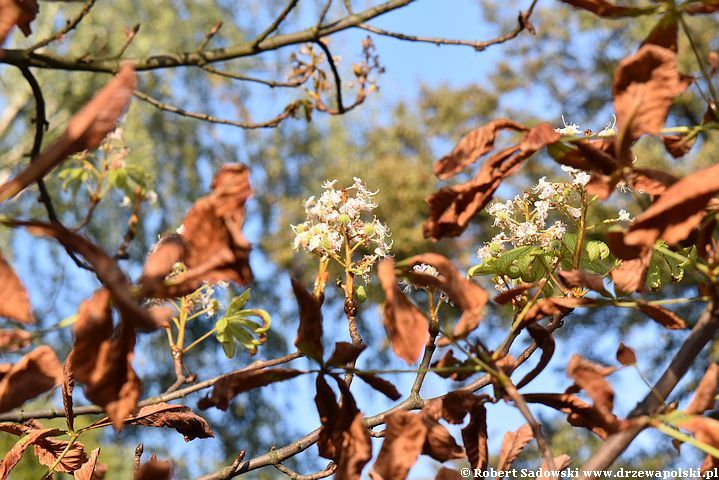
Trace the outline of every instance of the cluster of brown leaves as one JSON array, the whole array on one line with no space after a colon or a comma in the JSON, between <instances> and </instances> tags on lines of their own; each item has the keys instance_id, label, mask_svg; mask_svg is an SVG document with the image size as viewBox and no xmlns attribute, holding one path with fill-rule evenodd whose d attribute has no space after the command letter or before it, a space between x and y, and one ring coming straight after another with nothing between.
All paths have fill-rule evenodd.
<instances>
[{"instance_id":1,"label":"cluster of brown leaves","mask_svg":"<svg viewBox=\"0 0 719 480\"><path fill-rule=\"evenodd\" d=\"M36 0L0 0L0 47L3 45L6 38L13 28L16 26L22 31L25 36L29 36L31 32L30 24L35 18L38 12L39 8Z\"/></svg>"},{"instance_id":2,"label":"cluster of brown leaves","mask_svg":"<svg viewBox=\"0 0 719 480\"><path fill-rule=\"evenodd\" d=\"M426 253L411 257L401 262L402 275L411 283L420 288L425 288L446 294L455 306L461 310L462 314L451 335L451 340L464 338L477 328L481 320L484 307L488 300L488 293L476 284L466 279L448 259L436 253ZM385 294L384 315L384 322L389 335L393 351L410 365L417 361L428 341L429 333L429 322L426 316L415 306L398 286L394 263L390 258L379 263L378 274ZM412 267L422 264L432 266L438 271L437 277L413 270ZM450 344L450 337L440 340L440 345Z\"/></svg>"}]
</instances>

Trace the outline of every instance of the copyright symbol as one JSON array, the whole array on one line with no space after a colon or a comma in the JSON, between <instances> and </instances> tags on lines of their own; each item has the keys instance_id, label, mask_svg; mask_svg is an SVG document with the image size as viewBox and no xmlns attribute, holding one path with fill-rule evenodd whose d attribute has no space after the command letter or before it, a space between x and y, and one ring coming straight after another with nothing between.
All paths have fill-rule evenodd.
<instances>
[{"instance_id":1,"label":"copyright symbol","mask_svg":"<svg viewBox=\"0 0 719 480\"><path fill-rule=\"evenodd\" d=\"M464 477L470 477L471 473L471 472L470 468L462 468L460 471L461 475Z\"/></svg>"}]
</instances>

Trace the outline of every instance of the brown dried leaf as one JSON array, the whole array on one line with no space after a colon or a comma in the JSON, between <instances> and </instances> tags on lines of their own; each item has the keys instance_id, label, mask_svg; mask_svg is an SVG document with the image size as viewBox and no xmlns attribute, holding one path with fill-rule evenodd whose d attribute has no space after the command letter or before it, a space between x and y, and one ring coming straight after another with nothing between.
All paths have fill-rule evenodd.
<instances>
[{"instance_id":1,"label":"brown dried leaf","mask_svg":"<svg viewBox=\"0 0 719 480\"><path fill-rule=\"evenodd\" d=\"M395 401L401 398L401 394L392 383L376 375L357 371L355 375L364 381L373 388L386 396L392 400Z\"/></svg>"},{"instance_id":2,"label":"brown dried leaf","mask_svg":"<svg viewBox=\"0 0 719 480\"><path fill-rule=\"evenodd\" d=\"M423 449L427 435L427 428L421 416L409 412L399 411L386 416L386 423L385 438L370 475L375 479L388 480L402 480L406 478L410 468L414 465Z\"/></svg>"},{"instance_id":3,"label":"brown dried leaf","mask_svg":"<svg viewBox=\"0 0 719 480\"><path fill-rule=\"evenodd\" d=\"M134 355L135 333L123 320L117 333L113 334L109 292L101 288L80 306L77 320L74 326L75 342L72 354L72 363L76 380L84 384L86 397L105 410L117 431L122 428L123 420L134 411L141 394L142 384L132 365Z\"/></svg>"},{"instance_id":4,"label":"brown dried leaf","mask_svg":"<svg viewBox=\"0 0 719 480\"><path fill-rule=\"evenodd\" d=\"M10 432L17 435L21 435L27 432L27 436L18 440L14 445L5 455L0 464L0 480L6 480L9 476L11 471L21 459L24 453L27 449L38 441L47 437L63 433L56 429L39 429L35 430L29 429L20 433ZM6 426L8 424L1 424L0 427ZM8 431L6 428L0 428L4 431Z\"/></svg>"},{"instance_id":5,"label":"brown dried leaf","mask_svg":"<svg viewBox=\"0 0 719 480\"><path fill-rule=\"evenodd\" d=\"M36 348L24 356L5 373L0 381L0 412L5 412L21 405L25 402L51 389L61 381L62 367L51 347L44 345Z\"/></svg>"},{"instance_id":6,"label":"brown dried leaf","mask_svg":"<svg viewBox=\"0 0 719 480\"><path fill-rule=\"evenodd\" d=\"M394 265L392 259L383 259L378 266L378 275L385 294L384 315L384 325L388 332L394 353L409 364L416 362L419 358L429 337L428 329L430 324L424 314L413 304L409 300L398 287L394 270Z\"/></svg>"},{"instance_id":7,"label":"brown dried leaf","mask_svg":"<svg viewBox=\"0 0 719 480\"><path fill-rule=\"evenodd\" d=\"M528 310L523 322L526 325L533 323L547 317L560 316L564 316L570 313L574 308L582 306L586 304L592 303L592 300L584 298L566 297L551 297L547 298L543 298L538 301Z\"/></svg>"},{"instance_id":8,"label":"brown dried leaf","mask_svg":"<svg viewBox=\"0 0 719 480\"><path fill-rule=\"evenodd\" d=\"M616 358L619 363L625 366L629 366L636 365L637 361L637 357L635 351L631 348L626 345L622 342L620 342L616 354Z\"/></svg>"},{"instance_id":9,"label":"brown dried leaf","mask_svg":"<svg viewBox=\"0 0 719 480\"><path fill-rule=\"evenodd\" d=\"M225 376L216 383L211 394L202 399L198 403L198 407L203 410L214 406L222 410L226 410L231 400L241 393L268 385L274 383L289 380L302 374L303 372L299 370L282 368L269 368L267 369L232 373Z\"/></svg>"},{"instance_id":10,"label":"brown dried leaf","mask_svg":"<svg viewBox=\"0 0 719 480\"><path fill-rule=\"evenodd\" d=\"M97 448L92 451L88 460L78 469L73 472L74 480L96 480L95 472L100 451L100 448Z\"/></svg>"},{"instance_id":11,"label":"brown dried leaf","mask_svg":"<svg viewBox=\"0 0 719 480\"><path fill-rule=\"evenodd\" d=\"M427 431L422 453L427 455L440 462L463 458L465 455L464 449L458 445L447 429L436 420L422 411L419 415L427 428Z\"/></svg>"},{"instance_id":12,"label":"brown dried leaf","mask_svg":"<svg viewBox=\"0 0 719 480\"><path fill-rule=\"evenodd\" d=\"M534 437L533 432L529 424L525 424L515 432L507 432L503 439L497 466L497 471L505 471L511 469L512 464L516 459L524 448Z\"/></svg>"},{"instance_id":13,"label":"brown dried leaf","mask_svg":"<svg viewBox=\"0 0 719 480\"><path fill-rule=\"evenodd\" d=\"M685 156L691 150L695 143L696 137L690 139L685 136L662 136L661 138L666 150L668 151L673 158L679 158Z\"/></svg>"},{"instance_id":14,"label":"brown dried leaf","mask_svg":"<svg viewBox=\"0 0 719 480\"><path fill-rule=\"evenodd\" d=\"M687 328L687 326L683 319L673 312L656 304L649 304L638 300L637 304L640 310L651 318L667 328L674 330Z\"/></svg>"},{"instance_id":15,"label":"brown dried leaf","mask_svg":"<svg viewBox=\"0 0 719 480\"><path fill-rule=\"evenodd\" d=\"M142 425L152 427L161 427L172 428L184 436L184 440L187 442L197 438L213 438L214 435L211 428L205 419L197 415L187 406L161 402L156 404L143 407L138 410L137 413L125 419L124 422L127 425ZM100 424L107 422L107 418L96 423Z\"/></svg>"},{"instance_id":16,"label":"brown dried leaf","mask_svg":"<svg viewBox=\"0 0 719 480\"><path fill-rule=\"evenodd\" d=\"M56 471L70 473L80 468L88 459L84 449L84 445L78 442L74 442L66 452L69 442L54 439L49 437L40 439L33 445L34 453L40 464L44 465L48 467L54 465L58 458L65 452L62 458L55 468Z\"/></svg>"},{"instance_id":17,"label":"brown dried leaf","mask_svg":"<svg viewBox=\"0 0 719 480\"><path fill-rule=\"evenodd\" d=\"M334 377L340 389L342 396L342 406L337 406L334 394L321 373L316 379L317 393L315 398L322 426L319 434L318 445L321 456L331 459L337 464L336 478L352 480L359 480L362 470L372 457L371 439L368 428L363 424L363 415L358 409L351 393L345 382L338 377Z\"/></svg>"},{"instance_id":18,"label":"brown dried leaf","mask_svg":"<svg viewBox=\"0 0 719 480\"><path fill-rule=\"evenodd\" d=\"M30 324L35 322L32 311L32 307L27 292L19 278L0 252L0 296L3 300L0 304L0 317L6 317L17 322L25 324Z\"/></svg>"},{"instance_id":19,"label":"brown dried leaf","mask_svg":"<svg viewBox=\"0 0 719 480\"><path fill-rule=\"evenodd\" d=\"M633 17L643 15L654 11L654 9L650 7L643 8L635 7L628 7L615 5L605 0L560 0L577 8L583 9L591 12L598 16L607 18L628 17Z\"/></svg>"},{"instance_id":20,"label":"brown dried leaf","mask_svg":"<svg viewBox=\"0 0 719 480\"><path fill-rule=\"evenodd\" d=\"M592 273L576 269L567 271L566 270L558 271L557 275L565 286L571 288L577 288L577 287L589 289L602 294L606 294L609 293L605 289L602 276Z\"/></svg>"},{"instance_id":21,"label":"brown dried leaf","mask_svg":"<svg viewBox=\"0 0 719 480\"><path fill-rule=\"evenodd\" d=\"M647 272L652 255L652 248L640 249L639 257L630 260L624 259L619 266L610 272L611 278L616 290L623 292L630 293L644 290L645 281ZM610 248L613 254L619 258L621 254L610 242ZM629 251L625 251L626 256L634 252Z\"/></svg>"},{"instance_id":22,"label":"brown dried leaf","mask_svg":"<svg viewBox=\"0 0 719 480\"><path fill-rule=\"evenodd\" d=\"M487 469L489 456L488 451L487 413L484 405L480 404L474 407L470 412L470 419L468 424L462 430L462 436L468 460L472 469L479 469L483 471Z\"/></svg>"},{"instance_id":23,"label":"brown dried leaf","mask_svg":"<svg viewBox=\"0 0 719 480\"><path fill-rule=\"evenodd\" d=\"M134 474L134 480L171 480L172 476L172 465L170 461L166 460L158 460L154 455L150 461L143 464Z\"/></svg>"},{"instance_id":24,"label":"brown dried leaf","mask_svg":"<svg viewBox=\"0 0 719 480\"><path fill-rule=\"evenodd\" d=\"M694 173L682 179L667 189L664 193L653 205L637 218L635 222L624 236L624 243L631 246L643 246L649 248L653 247L656 240L661 239L670 245L675 245L688 237L693 229L699 225L704 215L704 210L712 199L719 191L719 164Z\"/></svg>"},{"instance_id":25,"label":"brown dried leaf","mask_svg":"<svg viewBox=\"0 0 719 480\"><path fill-rule=\"evenodd\" d=\"M614 105L622 143L620 152L626 151L630 142L645 134L657 135L663 127L670 107L675 97L683 92L691 82L689 78L680 74L676 64L676 53L669 49L654 44L645 44L634 54L623 59L616 68L612 91L614 98Z\"/></svg>"},{"instance_id":26,"label":"brown dried leaf","mask_svg":"<svg viewBox=\"0 0 719 480\"><path fill-rule=\"evenodd\" d=\"M422 264L427 264L436 268L439 273L438 277L419 273L410 270L407 274L416 285L433 287L444 291L457 307L464 311L453 331L453 338L463 338L477 328L481 319L483 310L488 300L488 294L483 288L465 278L447 258L439 254L433 253L425 253L410 258L402 262L402 265L412 266Z\"/></svg>"},{"instance_id":27,"label":"brown dried leaf","mask_svg":"<svg viewBox=\"0 0 719 480\"><path fill-rule=\"evenodd\" d=\"M133 286L120 268L115 259L97 245L85 237L67 229L59 223L23 222L17 222L16 226L25 226L30 233L37 236L45 236L53 238L59 242L67 249L77 253L87 260L93 268L97 277L112 295L114 301L125 319L129 320L129 325L148 331L154 330L161 327L147 309L141 307L133 295Z\"/></svg>"},{"instance_id":28,"label":"brown dried leaf","mask_svg":"<svg viewBox=\"0 0 719 480\"><path fill-rule=\"evenodd\" d=\"M162 237L149 253L144 265L143 272L140 282L143 292L143 296L152 297L152 292L159 291L163 289L164 280L167 275L172 272L174 265L185 260L187 247L182 237L178 234L174 234Z\"/></svg>"},{"instance_id":29,"label":"brown dried leaf","mask_svg":"<svg viewBox=\"0 0 719 480\"><path fill-rule=\"evenodd\" d=\"M293 291L298 303L300 315L299 325L296 339L294 343L298 350L314 360L321 365L323 364L323 348L322 344L323 330L323 324L321 308L321 302L310 293L299 280L291 279Z\"/></svg>"},{"instance_id":30,"label":"brown dried leaf","mask_svg":"<svg viewBox=\"0 0 719 480\"><path fill-rule=\"evenodd\" d=\"M452 424L459 424L463 423L465 415L469 412L477 405L486 400L487 396L479 396L463 390L454 390L440 397L428 400L421 410L435 420L443 419Z\"/></svg>"},{"instance_id":31,"label":"brown dried leaf","mask_svg":"<svg viewBox=\"0 0 719 480\"><path fill-rule=\"evenodd\" d=\"M601 412L595 407L591 406L574 395L569 393L557 394L529 393L531 394L523 394L524 400L529 403L540 403L562 412L568 415L567 419L570 424L574 426L586 428L598 435L601 439L606 439L609 434L614 433L618 431L620 423L617 417L611 413Z\"/></svg>"},{"instance_id":32,"label":"brown dried leaf","mask_svg":"<svg viewBox=\"0 0 719 480\"><path fill-rule=\"evenodd\" d=\"M508 303L532 288L536 285L529 283L523 283L515 287L504 291L499 294L493 298L494 302L495 302L501 305Z\"/></svg>"},{"instance_id":33,"label":"brown dried leaf","mask_svg":"<svg viewBox=\"0 0 719 480\"><path fill-rule=\"evenodd\" d=\"M327 366L335 367L339 367L354 363L362 352L368 347L364 344L353 344L346 342L335 342L335 349L326 363Z\"/></svg>"},{"instance_id":34,"label":"brown dried leaf","mask_svg":"<svg viewBox=\"0 0 719 480\"><path fill-rule=\"evenodd\" d=\"M13 352L27 347L32 342L32 336L29 332L18 329L7 330L9 329L0 329L0 351L5 352Z\"/></svg>"},{"instance_id":35,"label":"brown dried leaf","mask_svg":"<svg viewBox=\"0 0 719 480\"><path fill-rule=\"evenodd\" d=\"M72 350L66 358L63 367L62 395L63 405L66 419L69 430L74 430L73 394L74 388L74 373L72 365Z\"/></svg>"},{"instance_id":36,"label":"brown dried leaf","mask_svg":"<svg viewBox=\"0 0 719 480\"><path fill-rule=\"evenodd\" d=\"M578 354L573 354L567 366L567 374L574 381L577 386L586 391L589 396L593 401L595 406L600 412L607 413L611 413L613 409L614 393L613 388L605 378L608 375L614 372L614 368L601 366L584 358Z\"/></svg>"},{"instance_id":37,"label":"brown dried leaf","mask_svg":"<svg viewBox=\"0 0 719 480\"><path fill-rule=\"evenodd\" d=\"M525 327L542 352L540 359L537 365L520 380L516 385L517 389L524 387L540 374L546 367L550 361L555 350L555 342L551 333L546 329L537 323L531 323Z\"/></svg>"},{"instance_id":38,"label":"brown dried leaf","mask_svg":"<svg viewBox=\"0 0 719 480\"><path fill-rule=\"evenodd\" d=\"M527 131L527 127L508 119L497 119L471 131L467 135L462 138L452 151L447 155L441 158L433 167L435 175L441 179L446 179L453 176L467 166L473 163L480 157L494 149L494 142L498 133L503 130L513 130L522 132Z\"/></svg>"},{"instance_id":39,"label":"brown dried leaf","mask_svg":"<svg viewBox=\"0 0 719 480\"><path fill-rule=\"evenodd\" d=\"M442 188L427 198L430 209L430 216L423 226L424 236L436 240L443 237L460 235L467 227L470 221L492 198L493 194L504 179L512 174L531 156L546 145L559 141L560 136L549 123L541 123L531 129L519 145L510 147L496 153L485 162L476 176L467 183Z\"/></svg>"},{"instance_id":40,"label":"brown dried leaf","mask_svg":"<svg viewBox=\"0 0 719 480\"><path fill-rule=\"evenodd\" d=\"M456 368L471 367L475 365L467 360L461 361L455 358L452 350L448 350L439 361L432 364L432 368L436 369L447 368ZM463 371L447 372L435 371L436 374L444 378L450 378L455 381L460 381L469 377L474 373L475 373L473 369L468 369Z\"/></svg>"},{"instance_id":41,"label":"brown dried leaf","mask_svg":"<svg viewBox=\"0 0 719 480\"><path fill-rule=\"evenodd\" d=\"M39 10L36 0L0 0L0 47L12 29L17 25L26 37L31 34L31 29L30 24L35 18Z\"/></svg>"},{"instance_id":42,"label":"brown dried leaf","mask_svg":"<svg viewBox=\"0 0 719 480\"><path fill-rule=\"evenodd\" d=\"M719 379L719 365L716 363L711 363L705 373L696 389L693 397L690 403L685 410L685 413L697 415L701 414L709 410L713 410L716 404L717 386Z\"/></svg>"},{"instance_id":43,"label":"brown dried leaf","mask_svg":"<svg viewBox=\"0 0 719 480\"><path fill-rule=\"evenodd\" d=\"M640 193L645 193L652 196L662 195L666 190L677 182L678 178L671 174L663 171L646 168L635 168L629 178L631 186Z\"/></svg>"},{"instance_id":44,"label":"brown dried leaf","mask_svg":"<svg viewBox=\"0 0 719 480\"><path fill-rule=\"evenodd\" d=\"M666 48L676 53L678 50L678 25L677 16L672 13L664 14L652 29L649 34L642 43L642 45L651 44Z\"/></svg>"},{"instance_id":45,"label":"brown dried leaf","mask_svg":"<svg viewBox=\"0 0 719 480\"><path fill-rule=\"evenodd\" d=\"M132 97L137 81L133 67L129 64L123 64L115 77L111 80L76 114L72 116L64 133L60 138L44 150L23 170L13 178L0 187L0 202L12 197L36 180L40 179L70 155L86 150L93 150L98 147L104 138L116 127L118 119L124 114Z\"/></svg>"},{"instance_id":46,"label":"brown dried leaf","mask_svg":"<svg viewBox=\"0 0 719 480\"><path fill-rule=\"evenodd\" d=\"M182 237L187 247L186 264L189 270L178 276L174 281L175 288L164 293L170 296L176 296L175 290L192 291L200 282L232 281L240 285L248 285L252 280L252 274L249 264L250 244L241 232L245 217L245 205L252 192L249 180L249 169L243 164L224 164L213 180L211 193L197 200L184 219Z\"/></svg>"}]
</instances>

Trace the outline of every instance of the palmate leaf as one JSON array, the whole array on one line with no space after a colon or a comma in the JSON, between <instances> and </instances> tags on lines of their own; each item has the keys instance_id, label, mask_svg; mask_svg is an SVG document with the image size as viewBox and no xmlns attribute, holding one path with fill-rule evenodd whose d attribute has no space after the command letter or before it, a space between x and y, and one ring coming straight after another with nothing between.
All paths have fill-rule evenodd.
<instances>
[{"instance_id":1,"label":"palmate leaf","mask_svg":"<svg viewBox=\"0 0 719 480\"><path fill-rule=\"evenodd\" d=\"M225 314L216 322L216 337L222 346L227 357L232 358L235 354L235 344L239 343L253 356L257 351L257 347L265 342L265 334L270 327L271 321L270 315L264 310L258 309L242 309L250 297L250 290L248 289L232 300ZM261 323L254 321L252 317L260 319Z\"/></svg>"}]
</instances>

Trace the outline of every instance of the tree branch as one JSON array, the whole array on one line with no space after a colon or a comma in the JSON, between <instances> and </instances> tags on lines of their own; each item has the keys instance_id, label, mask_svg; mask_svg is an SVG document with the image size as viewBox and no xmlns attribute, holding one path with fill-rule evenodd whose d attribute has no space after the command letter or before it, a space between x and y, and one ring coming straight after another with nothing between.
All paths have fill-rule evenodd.
<instances>
[{"instance_id":1,"label":"tree branch","mask_svg":"<svg viewBox=\"0 0 719 480\"><path fill-rule=\"evenodd\" d=\"M143 71L163 69L185 66L199 66L254 55L258 53L276 50L283 47L305 43L354 27L389 12L404 7L415 0L391 0L359 12L318 28L310 28L293 33L278 35L265 39L258 44L253 40L242 42L230 47L199 51L176 53L169 53L143 58L117 59L118 58L89 59L34 52L30 50L9 49L4 51L4 56L0 59L1 63L49 69L113 73L117 71L122 63L127 62L132 63L136 71Z\"/></svg>"},{"instance_id":2,"label":"tree branch","mask_svg":"<svg viewBox=\"0 0 719 480\"><path fill-rule=\"evenodd\" d=\"M713 301L708 305L684 342L661 377L655 384L653 388L635 408L630 413L627 418L633 418L656 413L695 360L702 349L712 340L719 329L719 310L715 292ZM609 436L606 440L580 470L581 478L594 478L583 473L594 470L606 470L622 454L634 439L646 426L642 425L631 427Z\"/></svg>"}]
</instances>

